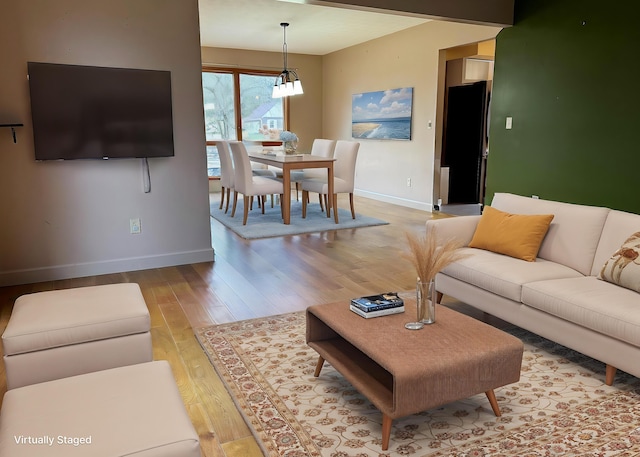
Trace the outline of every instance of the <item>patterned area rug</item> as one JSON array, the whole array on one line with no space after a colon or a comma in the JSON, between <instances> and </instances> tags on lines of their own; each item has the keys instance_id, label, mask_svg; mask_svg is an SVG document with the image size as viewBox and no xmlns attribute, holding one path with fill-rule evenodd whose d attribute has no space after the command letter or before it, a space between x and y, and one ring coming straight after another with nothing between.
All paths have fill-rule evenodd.
<instances>
[{"instance_id":1,"label":"patterned area rug","mask_svg":"<svg viewBox=\"0 0 640 457\"><path fill-rule=\"evenodd\" d=\"M381 451L381 414L327 363L317 379L312 375L319 356L305 344L305 316L301 312L198 329L197 336L216 370L221 376L252 429L266 456L302 457L306 456L329 457L440 456L468 457L485 456L523 457L546 456L623 457L640 456L640 384L637 378L619 372L614 387L604 385L604 365L557 344L515 327L509 331L524 341L525 349L520 382L494 390L503 415L495 417L484 394L393 421L389 451Z\"/></svg>"}]
</instances>

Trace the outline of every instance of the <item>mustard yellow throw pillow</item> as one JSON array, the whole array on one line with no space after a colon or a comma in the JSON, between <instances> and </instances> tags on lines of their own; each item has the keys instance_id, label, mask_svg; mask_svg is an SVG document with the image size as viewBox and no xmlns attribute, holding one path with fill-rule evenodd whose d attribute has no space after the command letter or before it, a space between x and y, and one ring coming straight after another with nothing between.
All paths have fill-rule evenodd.
<instances>
[{"instance_id":1,"label":"mustard yellow throw pillow","mask_svg":"<svg viewBox=\"0 0 640 457\"><path fill-rule=\"evenodd\" d=\"M635 291L640 293L640 232L636 232L629 237L623 244L620 249L613 254L611 258L606 261L600 273L600 278L604 280Z\"/></svg>"},{"instance_id":2,"label":"mustard yellow throw pillow","mask_svg":"<svg viewBox=\"0 0 640 457\"><path fill-rule=\"evenodd\" d=\"M540 246L547 232L554 215L530 215L512 214L498 210L486 205L469 247L479 248L506 255L528 261L535 261Z\"/></svg>"}]
</instances>

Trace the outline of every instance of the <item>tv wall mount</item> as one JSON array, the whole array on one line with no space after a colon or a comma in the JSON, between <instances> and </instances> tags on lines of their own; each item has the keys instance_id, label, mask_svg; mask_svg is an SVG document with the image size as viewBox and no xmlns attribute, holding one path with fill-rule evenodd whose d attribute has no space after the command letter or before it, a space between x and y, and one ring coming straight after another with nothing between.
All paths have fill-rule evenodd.
<instances>
[{"instance_id":1,"label":"tv wall mount","mask_svg":"<svg viewBox=\"0 0 640 457\"><path fill-rule=\"evenodd\" d=\"M12 135L14 144L15 143L17 143L16 133L15 128L18 127L23 127L23 123L12 123L8 124L0 124L0 128L11 128Z\"/></svg>"}]
</instances>

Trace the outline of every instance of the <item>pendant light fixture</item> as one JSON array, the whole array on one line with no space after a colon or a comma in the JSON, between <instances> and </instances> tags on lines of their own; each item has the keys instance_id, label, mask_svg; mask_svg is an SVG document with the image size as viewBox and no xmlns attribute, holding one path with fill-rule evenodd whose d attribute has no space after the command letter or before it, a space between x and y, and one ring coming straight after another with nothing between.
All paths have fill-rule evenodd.
<instances>
[{"instance_id":1,"label":"pendant light fixture","mask_svg":"<svg viewBox=\"0 0 640 457\"><path fill-rule=\"evenodd\" d=\"M283 27L283 34L284 38L283 43L283 56L284 68L280 75L277 76L272 93L272 98L278 98L301 94L303 93L302 85L295 70L289 70L287 67L287 58L286 27L288 27L289 23L284 22L279 24Z\"/></svg>"}]
</instances>

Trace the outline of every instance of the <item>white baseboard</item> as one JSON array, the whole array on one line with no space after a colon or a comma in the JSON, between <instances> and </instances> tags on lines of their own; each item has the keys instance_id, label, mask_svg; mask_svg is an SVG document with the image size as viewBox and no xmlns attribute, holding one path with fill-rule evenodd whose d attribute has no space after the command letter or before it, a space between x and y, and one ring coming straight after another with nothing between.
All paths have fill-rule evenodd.
<instances>
[{"instance_id":1,"label":"white baseboard","mask_svg":"<svg viewBox=\"0 0 640 457\"><path fill-rule=\"evenodd\" d=\"M427 203L395 197L387 195L375 193L375 192L366 191L355 189L354 194L356 195L384 202L426 211L433 211L433 206L431 203Z\"/></svg>"},{"instance_id":2,"label":"white baseboard","mask_svg":"<svg viewBox=\"0 0 640 457\"><path fill-rule=\"evenodd\" d=\"M0 272L0 286L27 284L49 281L98 275L142 270L195 263L214 261L214 248L200 250L172 253L151 256L121 259L66 265L60 265L38 268Z\"/></svg>"}]
</instances>

